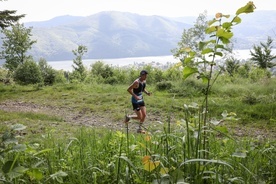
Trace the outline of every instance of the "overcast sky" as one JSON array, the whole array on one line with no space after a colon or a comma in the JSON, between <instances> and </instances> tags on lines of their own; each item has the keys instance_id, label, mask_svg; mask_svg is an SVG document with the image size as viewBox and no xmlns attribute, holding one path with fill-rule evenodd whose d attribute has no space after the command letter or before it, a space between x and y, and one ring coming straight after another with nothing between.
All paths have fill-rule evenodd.
<instances>
[{"instance_id":1,"label":"overcast sky","mask_svg":"<svg viewBox=\"0 0 276 184\"><path fill-rule=\"evenodd\" d=\"M17 14L26 14L26 17L20 22L38 21L48 20L57 16L65 15L84 16L88 16L103 11L116 11L136 13L142 15L156 15L172 17L197 16L205 10L207 11L208 15L212 15L218 12L234 15L237 9L245 5L250 1L246 0L9 0L1 2L0 10L17 10ZM276 0L255 0L252 2L256 5L256 10L276 10Z\"/></svg>"}]
</instances>

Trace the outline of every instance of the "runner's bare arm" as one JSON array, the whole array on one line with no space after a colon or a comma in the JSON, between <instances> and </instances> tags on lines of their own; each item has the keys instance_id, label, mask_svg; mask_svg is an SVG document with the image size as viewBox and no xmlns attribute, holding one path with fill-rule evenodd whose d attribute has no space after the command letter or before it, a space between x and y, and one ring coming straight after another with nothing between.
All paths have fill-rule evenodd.
<instances>
[{"instance_id":1,"label":"runner's bare arm","mask_svg":"<svg viewBox=\"0 0 276 184\"><path fill-rule=\"evenodd\" d=\"M151 92L148 92L148 91L144 89L144 91L143 92L147 94L149 97L151 94Z\"/></svg>"},{"instance_id":2,"label":"runner's bare arm","mask_svg":"<svg viewBox=\"0 0 276 184\"><path fill-rule=\"evenodd\" d=\"M135 80L128 88L127 91L133 96L135 96L133 97L137 100L139 100L139 97L133 93L133 89L138 87L139 85L139 81Z\"/></svg>"}]
</instances>

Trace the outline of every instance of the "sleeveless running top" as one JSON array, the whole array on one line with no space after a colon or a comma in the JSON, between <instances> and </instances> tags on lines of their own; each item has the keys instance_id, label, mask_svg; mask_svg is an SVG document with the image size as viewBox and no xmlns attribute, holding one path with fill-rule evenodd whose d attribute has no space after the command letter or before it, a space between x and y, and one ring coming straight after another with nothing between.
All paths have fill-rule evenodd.
<instances>
[{"instance_id":1,"label":"sleeveless running top","mask_svg":"<svg viewBox=\"0 0 276 184\"><path fill-rule=\"evenodd\" d=\"M142 93L144 90L146 86L146 83L144 82L140 82L142 81L138 80L139 82L139 84L138 88L133 88L133 93L139 97L140 97L140 100L136 100L134 97L133 95L132 97L132 103L138 103L143 102L143 98Z\"/></svg>"}]
</instances>

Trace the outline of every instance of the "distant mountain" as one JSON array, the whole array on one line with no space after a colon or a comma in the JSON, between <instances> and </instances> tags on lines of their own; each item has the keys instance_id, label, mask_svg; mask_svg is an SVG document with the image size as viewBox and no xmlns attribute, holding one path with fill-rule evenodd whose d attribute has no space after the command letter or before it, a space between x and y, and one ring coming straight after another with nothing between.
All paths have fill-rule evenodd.
<instances>
[{"instance_id":1,"label":"distant mountain","mask_svg":"<svg viewBox=\"0 0 276 184\"><path fill-rule=\"evenodd\" d=\"M37 40L30 53L35 59L44 58L48 61L67 60L72 60L74 57L72 50L76 49L79 45L84 45L88 47L88 52L83 59L99 59L116 58L171 55L171 50L177 47L177 43L180 41L183 30L192 27L197 17L185 17L171 18L159 16L145 16L131 13L111 11L97 13L88 17L72 16L69 15L57 17L47 21L35 22L30 22L23 24L27 27L33 27L32 32L32 39ZM258 44L262 41L266 41L268 35L275 39L276 25L276 11L255 11L254 13L241 16L242 23L234 27L234 49L251 49L254 44Z\"/></svg>"},{"instance_id":2,"label":"distant mountain","mask_svg":"<svg viewBox=\"0 0 276 184\"><path fill-rule=\"evenodd\" d=\"M82 16L74 16L66 15L62 16L56 17L46 21L42 21L28 22L23 24L27 27L32 27L36 28L40 27L51 27L60 26L64 25L69 24L72 22L78 21L79 20L83 18Z\"/></svg>"}]
</instances>

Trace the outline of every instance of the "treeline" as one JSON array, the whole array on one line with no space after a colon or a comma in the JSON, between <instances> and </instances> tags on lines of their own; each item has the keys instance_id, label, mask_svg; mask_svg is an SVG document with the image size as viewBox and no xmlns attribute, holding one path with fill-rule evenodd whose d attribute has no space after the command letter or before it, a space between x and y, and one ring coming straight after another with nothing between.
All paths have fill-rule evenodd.
<instances>
[{"instance_id":1,"label":"treeline","mask_svg":"<svg viewBox=\"0 0 276 184\"><path fill-rule=\"evenodd\" d=\"M31 59L29 59L18 66L13 73L4 68L0 68L0 81L8 85L12 84L27 85L36 85L39 87L50 85L72 83L97 84L106 84L115 85L117 84L128 85L139 76L140 69L146 69L149 73L147 83L159 90L166 90L173 93L182 93L184 88L188 88L193 89L194 95L199 92L204 88L204 83L197 79L197 76L184 80L183 79L183 70L180 62L164 70L148 65L143 66L143 68L139 68L135 66L126 68L110 66L102 61L97 61L88 68L78 69L82 67L76 65L72 71L56 70L49 65L46 60L41 59L37 62ZM265 78L272 78L272 73L268 70L260 68L249 62L242 63L232 57L233 58L228 59L223 66L217 67L216 72L220 74L220 80L229 82L232 81L233 83L239 79L252 83Z\"/></svg>"},{"instance_id":2,"label":"treeline","mask_svg":"<svg viewBox=\"0 0 276 184\"><path fill-rule=\"evenodd\" d=\"M181 39L178 44L178 48L172 50L174 57L178 58L180 63L172 66L166 70L162 70L149 65L144 66L144 69L148 70L150 74L147 82L156 86L158 90L168 90L173 91L183 85L185 86L194 85L193 88L198 85L205 85L199 83L197 79L201 78L207 80L211 80L211 75L209 78L210 66L217 73L229 78L232 82L236 77L255 81L264 77L270 78L273 74L273 69L275 66L276 55L272 54L273 42L272 38L268 37L267 42L259 45L254 45L252 51L250 51L251 58L247 61L243 62L231 56L231 49L229 48L230 38L226 35L227 42L225 46L219 45L217 47L222 49L223 53L210 48L204 48L204 41L209 37L205 30L208 30L207 17L206 13L199 15L194 27L184 31ZM130 84L133 80L139 76L139 71L142 69L135 66L127 68L112 67L99 61L87 68L83 64L82 59L88 49L85 45L79 45L76 49L72 51L75 56L72 72L53 69L43 57L36 62L28 52L37 41L31 39L31 32L32 28L26 28L23 24L13 23L2 27L3 38L2 49L0 53L0 59L4 60L4 64L0 69L0 81L6 84L15 83L21 85L35 84L39 86L52 85L59 83L84 83L89 84L94 83L103 84ZM222 56L222 62L218 61L208 61L205 56L210 55L210 52L214 52L214 56ZM185 66L188 71L186 74L191 72L195 74L192 78L186 79L183 75ZM205 44L213 42L214 40L205 43Z\"/></svg>"}]
</instances>

